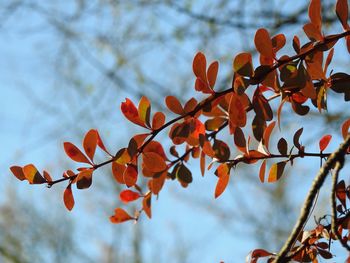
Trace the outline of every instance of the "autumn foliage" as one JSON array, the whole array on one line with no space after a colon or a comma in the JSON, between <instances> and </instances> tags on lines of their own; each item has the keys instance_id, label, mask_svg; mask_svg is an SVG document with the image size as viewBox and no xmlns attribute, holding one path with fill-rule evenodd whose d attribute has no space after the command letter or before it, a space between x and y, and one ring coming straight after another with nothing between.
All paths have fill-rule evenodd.
<instances>
[{"instance_id":1,"label":"autumn foliage","mask_svg":"<svg viewBox=\"0 0 350 263\"><path fill-rule=\"evenodd\" d=\"M336 175L344 164L343 157L350 153L349 119L344 121L340 129L344 142L342 148L334 153L326 151L333 135L326 134L318 140L319 151L310 153L302 143L303 127L294 132L293 139L279 138L276 145L271 145L272 132L281 126L283 108L290 107L298 115L307 116L312 106L321 113L327 110L327 94L335 92L340 94L346 102L350 101L350 75L343 72L334 72L329 70L337 42L344 41L350 54L350 28L348 22L348 4L346 0L338 0L335 9L344 32L325 36L322 30L321 1L313 0L310 4L308 13L310 22L304 25L303 29L309 41L303 45L295 35L292 44L294 55L280 54L280 50L286 45L286 37L282 33L271 37L267 29L261 28L257 30L254 41L259 57L258 65L253 65L252 54L244 52L236 55L233 60L232 86L218 92L215 87L220 65L217 61L208 63L205 55L200 52L195 55L192 66L194 75L194 90L207 96L201 101L191 98L182 104L175 96L165 97L165 105L175 117L170 119L167 112L151 112L151 103L147 97L142 97L137 105L128 98L121 105L121 110L127 120L143 128L144 132L133 136L125 147L112 154L106 149L98 131L93 129L86 133L81 148L69 142L64 142L64 150L68 157L83 165L74 172L70 170L65 171L61 179L53 180L47 172L40 173L33 164L10 167L12 173L20 180L26 180L31 184L46 184L50 187L59 182L69 182L63 194L64 205L70 210L74 208L73 185L78 189L85 189L91 187L95 169L109 164L116 183L126 187L120 193L120 199L123 203L138 202L140 209L133 213L117 207L109 220L113 223L121 223L127 221L137 221L143 212L151 219L152 199L162 191L166 183L177 180L182 187L187 187L193 180L192 172L187 162L190 158L198 159L202 177L208 170L217 177L217 183L213 190L215 199L219 197L225 190L230 180L230 175L239 163L250 165L258 165L260 169L257 176L262 183L274 183L282 177L285 167L293 165L293 161L298 158L318 158L326 165L319 173L322 178L322 170L332 169ZM348 207L350 199L350 186L343 180L336 180L331 194L335 211L332 217L332 223L320 220L316 228L311 230L299 229L297 235L277 253L256 249L250 255L250 262L257 262L259 258L268 258L268 262L285 262L289 260L300 262L316 262L317 258L331 259L333 255L330 251L330 240L339 241L344 248L349 251L350 237L350 211ZM216 136L226 128L233 137L234 147ZM157 141L157 137L160 132L168 132L171 145L168 150L163 146L170 144ZM101 163L94 163L94 156L97 149L103 151L109 158ZM269 104L273 100L280 100L276 109ZM317 186L319 191L327 172ZM303 211L309 214L311 209Z\"/></svg>"}]
</instances>

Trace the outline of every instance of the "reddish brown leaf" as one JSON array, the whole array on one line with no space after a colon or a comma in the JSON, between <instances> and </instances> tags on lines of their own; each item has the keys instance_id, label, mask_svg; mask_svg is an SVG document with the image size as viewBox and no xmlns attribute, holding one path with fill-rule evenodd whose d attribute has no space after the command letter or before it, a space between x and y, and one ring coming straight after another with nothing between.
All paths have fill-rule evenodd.
<instances>
[{"instance_id":1,"label":"reddish brown leaf","mask_svg":"<svg viewBox=\"0 0 350 263\"><path fill-rule=\"evenodd\" d=\"M167 172L163 172L162 175L156 178L152 178L149 182L148 185L150 190L153 194L158 195L164 184L167 176Z\"/></svg>"},{"instance_id":2,"label":"reddish brown leaf","mask_svg":"<svg viewBox=\"0 0 350 263\"><path fill-rule=\"evenodd\" d=\"M137 200L139 197L140 199L140 194L137 192L136 192L129 190L123 190L120 194L120 200L125 203L131 202Z\"/></svg>"},{"instance_id":3,"label":"reddish brown leaf","mask_svg":"<svg viewBox=\"0 0 350 263\"><path fill-rule=\"evenodd\" d=\"M26 179L25 175L24 175L22 167L18 166L11 166L10 169L14 176L18 179L22 181Z\"/></svg>"},{"instance_id":4,"label":"reddish brown leaf","mask_svg":"<svg viewBox=\"0 0 350 263\"><path fill-rule=\"evenodd\" d=\"M130 99L126 98L125 102L122 102L121 106L121 110L125 117L130 121L134 123L143 127L145 127L145 123L139 118L138 110L134 104Z\"/></svg>"},{"instance_id":5,"label":"reddish brown leaf","mask_svg":"<svg viewBox=\"0 0 350 263\"><path fill-rule=\"evenodd\" d=\"M281 161L283 162L276 163L272 165L270 169L268 178L268 182L274 182L278 180L282 176L286 163L287 162Z\"/></svg>"},{"instance_id":6,"label":"reddish brown leaf","mask_svg":"<svg viewBox=\"0 0 350 263\"><path fill-rule=\"evenodd\" d=\"M83 141L83 145L85 152L90 159L92 162L94 157L94 156L97 145L98 139L98 135L96 130L92 129L86 133L86 134Z\"/></svg>"},{"instance_id":7,"label":"reddish brown leaf","mask_svg":"<svg viewBox=\"0 0 350 263\"><path fill-rule=\"evenodd\" d=\"M253 74L253 70L252 57L250 53L239 53L234 59L233 66L234 72L238 73L239 75L251 77Z\"/></svg>"},{"instance_id":8,"label":"reddish brown leaf","mask_svg":"<svg viewBox=\"0 0 350 263\"><path fill-rule=\"evenodd\" d=\"M246 120L247 120L245 108L241 96L237 95L236 93L232 93L232 94L229 106L229 120L231 129L231 133L233 132L235 127L244 127L246 124Z\"/></svg>"},{"instance_id":9,"label":"reddish brown leaf","mask_svg":"<svg viewBox=\"0 0 350 263\"><path fill-rule=\"evenodd\" d=\"M348 5L348 0L337 0L336 7L336 13L344 29L344 30L348 29L348 12L349 14Z\"/></svg>"},{"instance_id":10,"label":"reddish brown leaf","mask_svg":"<svg viewBox=\"0 0 350 263\"><path fill-rule=\"evenodd\" d=\"M120 208L116 208L114 212L114 215L110 217L110 221L115 224L122 223L129 220L134 220L135 218L131 216L124 210Z\"/></svg>"},{"instance_id":11,"label":"reddish brown leaf","mask_svg":"<svg viewBox=\"0 0 350 263\"><path fill-rule=\"evenodd\" d=\"M267 30L263 28L261 28L257 30L254 40L256 48L260 54L268 58L273 58L274 56L272 42L269 34Z\"/></svg>"},{"instance_id":12,"label":"reddish brown leaf","mask_svg":"<svg viewBox=\"0 0 350 263\"><path fill-rule=\"evenodd\" d=\"M287 142L284 138L280 138L280 140L278 142L277 147L279 151L282 155L286 155L288 150L288 146Z\"/></svg>"},{"instance_id":13,"label":"reddish brown leaf","mask_svg":"<svg viewBox=\"0 0 350 263\"><path fill-rule=\"evenodd\" d=\"M308 23L303 26L303 29L308 38L312 41L321 41L323 37L321 33L316 26L312 23Z\"/></svg>"},{"instance_id":14,"label":"reddish brown leaf","mask_svg":"<svg viewBox=\"0 0 350 263\"><path fill-rule=\"evenodd\" d=\"M342 125L342 135L344 139L344 141L349 133L350 123L350 119L346 120Z\"/></svg>"},{"instance_id":15,"label":"reddish brown leaf","mask_svg":"<svg viewBox=\"0 0 350 263\"><path fill-rule=\"evenodd\" d=\"M216 60L215 62L211 63L207 71L207 75L209 86L212 88L214 88L217 77L218 72L219 64Z\"/></svg>"},{"instance_id":16,"label":"reddish brown leaf","mask_svg":"<svg viewBox=\"0 0 350 263\"><path fill-rule=\"evenodd\" d=\"M48 182L52 182L52 179L50 175L47 171L44 170L43 172L43 176L46 181Z\"/></svg>"},{"instance_id":17,"label":"reddish brown leaf","mask_svg":"<svg viewBox=\"0 0 350 263\"><path fill-rule=\"evenodd\" d=\"M301 147L300 140L299 142L300 138L300 137L303 131L303 128L299 128L301 129L297 130L293 137L293 140L294 146L298 149L302 148Z\"/></svg>"},{"instance_id":18,"label":"reddish brown leaf","mask_svg":"<svg viewBox=\"0 0 350 263\"><path fill-rule=\"evenodd\" d=\"M225 190L228 184L230 176L230 169L227 163L222 163L217 169L215 173L219 178L218 179L218 180L215 191L215 198L219 197Z\"/></svg>"},{"instance_id":19,"label":"reddish brown leaf","mask_svg":"<svg viewBox=\"0 0 350 263\"><path fill-rule=\"evenodd\" d=\"M327 135L323 136L319 142L319 147L321 152L324 151L330 142L332 138L332 136L330 135Z\"/></svg>"},{"instance_id":20,"label":"reddish brown leaf","mask_svg":"<svg viewBox=\"0 0 350 263\"><path fill-rule=\"evenodd\" d=\"M169 110L177 114L182 115L184 112L184 110L181 104L177 98L173 96L167 96L165 99L166 104Z\"/></svg>"},{"instance_id":21,"label":"reddish brown leaf","mask_svg":"<svg viewBox=\"0 0 350 263\"><path fill-rule=\"evenodd\" d=\"M64 149L67 155L73 160L77 162L79 162L91 164L91 160L90 162L87 157L73 144L69 142L64 142Z\"/></svg>"},{"instance_id":22,"label":"reddish brown leaf","mask_svg":"<svg viewBox=\"0 0 350 263\"><path fill-rule=\"evenodd\" d=\"M205 151L201 151L200 160L200 167L202 176L204 176L205 172L206 156L204 152Z\"/></svg>"},{"instance_id":23,"label":"reddish brown leaf","mask_svg":"<svg viewBox=\"0 0 350 263\"><path fill-rule=\"evenodd\" d=\"M96 130L97 136L98 137L97 141L97 145L105 152L109 155L112 156L107 150L99 134L98 130Z\"/></svg>"},{"instance_id":24,"label":"reddish brown leaf","mask_svg":"<svg viewBox=\"0 0 350 263\"><path fill-rule=\"evenodd\" d=\"M316 27L319 32L321 32L322 23L321 12L321 1L319 0L311 0L308 12L311 23Z\"/></svg>"},{"instance_id":25,"label":"reddish brown leaf","mask_svg":"<svg viewBox=\"0 0 350 263\"><path fill-rule=\"evenodd\" d=\"M271 39L273 47L275 53L285 46L286 40L286 38L284 34L279 34L277 35L276 35Z\"/></svg>"},{"instance_id":26,"label":"reddish brown leaf","mask_svg":"<svg viewBox=\"0 0 350 263\"><path fill-rule=\"evenodd\" d=\"M236 146L241 152L246 153L246 140L243 132L238 126L235 130L234 135L234 142Z\"/></svg>"},{"instance_id":27,"label":"reddish brown leaf","mask_svg":"<svg viewBox=\"0 0 350 263\"><path fill-rule=\"evenodd\" d=\"M151 193L148 193L143 199L142 206L144 211L149 218L151 218Z\"/></svg>"},{"instance_id":28,"label":"reddish brown leaf","mask_svg":"<svg viewBox=\"0 0 350 263\"><path fill-rule=\"evenodd\" d=\"M167 169L167 166L164 159L158 154L154 152L146 152L142 154L143 161L143 165L145 165L149 171L154 172L161 172Z\"/></svg>"},{"instance_id":29,"label":"reddish brown leaf","mask_svg":"<svg viewBox=\"0 0 350 263\"><path fill-rule=\"evenodd\" d=\"M129 164L131 165L128 165L123 174L123 179L127 187L131 187L135 185L137 181L138 175L137 167L133 165Z\"/></svg>"},{"instance_id":30,"label":"reddish brown leaf","mask_svg":"<svg viewBox=\"0 0 350 263\"><path fill-rule=\"evenodd\" d=\"M73 209L75 203L71 187L71 184L69 184L65 190L63 196L64 203L67 209L70 211Z\"/></svg>"},{"instance_id":31,"label":"reddish brown leaf","mask_svg":"<svg viewBox=\"0 0 350 263\"><path fill-rule=\"evenodd\" d=\"M274 121L270 123L266 128L263 135L263 145L267 148L265 149L269 150L269 142L271 134L275 126L276 121Z\"/></svg>"},{"instance_id":32,"label":"reddish brown leaf","mask_svg":"<svg viewBox=\"0 0 350 263\"><path fill-rule=\"evenodd\" d=\"M155 130L156 130L160 128L164 125L166 117L165 117L164 113L160 112L156 112L153 116L152 125L152 129Z\"/></svg>"},{"instance_id":33,"label":"reddish brown leaf","mask_svg":"<svg viewBox=\"0 0 350 263\"><path fill-rule=\"evenodd\" d=\"M261 165L260 167L259 174L259 178L262 183L263 183L265 178L266 164L266 160L264 160Z\"/></svg>"},{"instance_id":34,"label":"reddish brown leaf","mask_svg":"<svg viewBox=\"0 0 350 263\"><path fill-rule=\"evenodd\" d=\"M207 83L206 68L206 58L204 54L200 52L198 52L195 56L193 62L193 71L196 77L200 78L204 83Z\"/></svg>"},{"instance_id":35,"label":"reddish brown leaf","mask_svg":"<svg viewBox=\"0 0 350 263\"><path fill-rule=\"evenodd\" d=\"M36 167L32 164L29 164L23 167L23 173L25 177L31 185L32 184L39 184L46 183L46 181L38 171Z\"/></svg>"}]
</instances>

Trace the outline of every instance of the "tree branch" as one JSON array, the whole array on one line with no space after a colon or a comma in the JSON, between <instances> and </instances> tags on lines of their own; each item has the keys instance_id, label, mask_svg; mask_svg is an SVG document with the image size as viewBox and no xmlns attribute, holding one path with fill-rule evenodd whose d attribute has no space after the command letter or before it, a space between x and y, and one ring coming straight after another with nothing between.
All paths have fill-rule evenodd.
<instances>
[{"instance_id":1,"label":"tree branch","mask_svg":"<svg viewBox=\"0 0 350 263\"><path fill-rule=\"evenodd\" d=\"M339 147L336 151L332 153L324 165L319 171L315 178L309 191L303 206L301 210L300 215L290 235L281 249L273 262L276 263L281 263L285 262L287 254L288 254L303 228L304 224L308 217L313 203L318 191L322 186L329 172L334 166L340 160L344 159L346 152L350 145L350 135L348 135L343 143Z\"/></svg>"}]
</instances>

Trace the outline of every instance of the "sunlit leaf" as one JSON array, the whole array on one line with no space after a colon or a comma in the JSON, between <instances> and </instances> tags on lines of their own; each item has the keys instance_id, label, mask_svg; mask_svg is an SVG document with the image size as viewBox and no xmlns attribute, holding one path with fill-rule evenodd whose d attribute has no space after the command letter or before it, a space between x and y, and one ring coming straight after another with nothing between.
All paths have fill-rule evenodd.
<instances>
[{"instance_id":1,"label":"sunlit leaf","mask_svg":"<svg viewBox=\"0 0 350 263\"><path fill-rule=\"evenodd\" d=\"M181 104L177 98L173 96L167 96L165 99L166 104L169 110L177 114L182 115L184 112L184 110Z\"/></svg>"},{"instance_id":2,"label":"sunlit leaf","mask_svg":"<svg viewBox=\"0 0 350 263\"><path fill-rule=\"evenodd\" d=\"M283 162L279 162L272 165L270 169L268 178L268 182L274 182L278 180L282 176L286 163L285 161L281 161Z\"/></svg>"},{"instance_id":3,"label":"sunlit leaf","mask_svg":"<svg viewBox=\"0 0 350 263\"><path fill-rule=\"evenodd\" d=\"M311 0L310 3L308 12L311 23L317 28L320 33L321 31L322 24L321 11L321 1L319 0Z\"/></svg>"},{"instance_id":4,"label":"sunlit leaf","mask_svg":"<svg viewBox=\"0 0 350 263\"><path fill-rule=\"evenodd\" d=\"M246 124L246 120L247 120L245 108L241 96L237 95L236 93L232 93L232 94L229 106L229 116L230 126L234 129L230 132L233 132L235 127L244 127Z\"/></svg>"},{"instance_id":5,"label":"sunlit leaf","mask_svg":"<svg viewBox=\"0 0 350 263\"><path fill-rule=\"evenodd\" d=\"M73 160L77 162L79 162L91 164L91 160L90 162L87 157L73 144L69 142L64 142L64 149L67 155Z\"/></svg>"},{"instance_id":6,"label":"sunlit leaf","mask_svg":"<svg viewBox=\"0 0 350 263\"><path fill-rule=\"evenodd\" d=\"M269 34L267 30L263 28L261 28L257 30L254 40L256 48L260 54L264 56L269 58L273 58L274 56L272 42Z\"/></svg>"},{"instance_id":7,"label":"sunlit leaf","mask_svg":"<svg viewBox=\"0 0 350 263\"><path fill-rule=\"evenodd\" d=\"M229 164L224 163L222 164L220 164L215 173L219 178L215 189L215 198L219 197L224 191L226 188L228 184L230 176L230 169L228 165Z\"/></svg>"},{"instance_id":8,"label":"sunlit leaf","mask_svg":"<svg viewBox=\"0 0 350 263\"><path fill-rule=\"evenodd\" d=\"M127 189L128 190L124 190L120 192L120 199L123 203L127 203L137 200L139 197L140 199L140 194L137 192L132 191Z\"/></svg>"},{"instance_id":9,"label":"sunlit leaf","mask_svg":"<svg viewBox=\"0 0 350 263\"><path fill-rule=\"evenodd\" d=\"M271 134L275 126L276 122L274 121L270 123L266 128L263 135L263 143L265 146L268 151L269 149L269 143Z\"/></svg>"},{"instance_id":10,"label":"sunlit leaf","mask_svg":"<svg viewBox=\"0 0 350 263\"><path fill-rule=\"evenodd\" d=\"M350 123L350 119L346 120L342 125L342 135L344 139L344 141L349 133Z\"/></svg>"},{"instance_id":11,"label":"sunlit leaf","mask_svg":"<svg viewBox=\"0 0 350 263\"><path fill-rule=\"evenodd\" d=\"M130 99L126 98L125 102L122 102L121 106L121 110L125 117L130 121L134 123L143 127L145 127L145 123L139 118L138 110L134 104Z\"/></svg>"},{"instance_id":12,"label":"sunlit leaf","mask_svg":"<svg viewBox=\"0 0 350 263\"><path fill-rule=\"evenodd\" d=\"M47 183L48 182L52 182L52 179L50 175L47 171L44 170L43 172L43 176Z\"/></svg>"},{"instance_id":13,"label":"sunlit leaf","mask_svg":"<svg viewBox=\"0 0 350 263\"><path fill-rule=\"evenodd\" d=\"M163 172L161 176L154 178L153 178L150 180L148 185L150 190L153 194L158 195L164 184L167 176L167 172Z\"/></svg>"},{"instance_id":14,"label":"sunlit leaf","mask_svg":"<svg viewBox=\"0 0 350 263\"><path fill-rule=\"evenodd\" d=\"M96 130L92 129L86 133L86 134L83 141L83 145L85 152L90 159L92 162L94 157L94 156L97 145L98 139L98 135Z\"/></svg>"},{"instance_id":15,"label":"sunlit leaf","mask_svg":"<svg viewBox=\"0 0 350 263\"><path fill-rule=\"evenodd\" d=\"M22 167L18 166L11 166L10 169L14 176L18 179L22 181L26 179L25 175L24 175Z\"/></svg>"},{"instance_id":16,"label":"sunlit leaf","mask_svg":"<svg viewBox=\"0 0 350 263\"><path fill-rule=\"evenodd\" d=\"M260 167L259 174L259 178L262 183L264 182L265 178L266 164L266 160L264 160L261 165Z\"/></svg>"},{"instance_id":17,"label":"sunlit leaf","mask_svg":"<svg viewBox=\"0 0 350 263\"><path fill-rule=\"evenodd\" d=\"M158 154L154 152L146 152L142 154L143 161L143 165L144 165L152 172L161 172L167 169L167 166L164 159Z\"/></svg>"},{"instance_id":18,"label":"sunlit leaf","mask_svg":"<svg viewBox=\"0 0 350 263\"><path fill-rule=\"evenodd\" d=\"M324 151L329 144L332 138L332 136L330 135L327 135L323 136L319 142L319 147L321 152Z\"/></svg>"},{"instance_id":19,"label":"sunlit leaf","mask_svg":"<svg viewBox=\"0 0 350 263\"><path fill-rule=\"evenodd\" d=\"M137 167L134 165L130 165L132 164L128 165L123 174L123 179L127 187L131 187L135 185L137 181L138 175Z\"/></svg>"},{"instance_id":20,"label":"sunlit leaf","mask_svg":"<svg viewBox=\"0 0 350 263\"><path fill-rule=\"evenodd\" d=\"M126 222L124 221L134 220L135 218L129 215L124 209L120 208L116 208L114 212L114 215L110 217L110 220L111 222L116 224Z\"/></svg>"},{"instance_id":21,"label":"sunlit leaf","mask_svg":"<svg viewBox=\"0 0 350 263\"><path fill-rule=\"evenodd\" d=\"M67 209L70 211L73 209L75 203L71 187L71 184L69 184L65 190L63 196L64 203Z\"/></svg>"},{"instance_id":22,"label":"sunlit leaf","mask_svg":"<svg viewBox=\"0 0 350 263\"><path fill-rule=\"evenodd\" d=\"M151 193L147 194L143 199L142 206L144 211L149 218L151 218L152 214L151 216Z\"/></svg>"},{"instance_id":23,"label":"sunlit leaf","mask_svg":"<svg viewBox=\"0 0 350 263\"><path fill-rule=\"evenodd\" d=\"M348 16L349 12L348 7L348 0L337 0L336 7L336 13L344 29L348 29Z\"/></svg>"},{"instance_id":24,"label":"sunlit leaf","mask_svg":"<svg viewBox=\"0 0 350 263\"><path fill-rule=\"evenodd\" d=\"M216 60L215 62L211 63L209 67L208 66L207 74L208 82L210 87L213 88L215 85L216 80L218 72L219 64Z\"/></svg>"},{"instance_id":25,"label":"sunlit leaf","mask_svg":"<svg viewBox=\"0 0 350 263\"><path fill-rule=\"evenodd\" d=\"M202 81L206 83L207 82L206 69L206 59L205 55L201 52L198 52L195 56L193 62L193 71L196 77L200 78Z\"/></svg>"},{"instance_id":26,"label":"sunlit leaf","mask_svg":"<svg viewBox=\"0 0 350 263\"><path fill-rule=\"evenodd\" d=\"M142 123L146 124L147 127L150 127L150 122L151 106L150 102L147 97L143 96L142 97L140 100L138 107L138 114L139 118L142 122Z\"/></svg>"},{"instance_id":27,"label":"sunlit leaf","mask_svg":"<svg viewBox=\"0 0 350 263\"><path fill-rule=\"evenodd\" d=\"M46 181L39 172L36 167L32 164L29 164L23 167L23 173L25 177L31 185L32 184L39 184L46 183Z\"/></svg>"},{"instance_id":28,"label":"sunlit leaf","mask_svg":"<svg viewBox=\"0 0 350 263\"><path fill-rule=\"evenodd\" d=\"M157 130L164 125L165 121L166 118L164 113L160 112L156 112L153 116L152 124L152 128L153 130Z\"/></svg>"},{"instance_id":29,"label":"sunlit leaf","mask_svg":"<svg viewBox=\"0 0 350 263\"><path fill-rule=\"evenodd\" d=\"M102 140L98 131L99 130L96 130L97 136L98 137L97 141L97 145L105 152L109 155L111 156L111 155L107 150Z\"/></svg>"},{"instance_id":30,"label":"sunlit leaf","mask_svg":"<svg viewBox=\"0 0 350 263\"><path fill-rule=\"evenodd\" d=\"M206 158L206 156L204 152L202 151L201 150L200 161L200 168L202 176L204 176L205 172Z\"/></svg>"},{"instance_id":31,"label":"sunlit leaf","mask_svg":"<svg viewBox=\"0 0 350 263\"><path fill-rule=\"evenodd\" d=\"M321 33L317 27L312 23L308 23L303 26L303 29L305 33L310 40L314 42L315 41L321 41L323 37Z\"/></svg>"}]
</instances>

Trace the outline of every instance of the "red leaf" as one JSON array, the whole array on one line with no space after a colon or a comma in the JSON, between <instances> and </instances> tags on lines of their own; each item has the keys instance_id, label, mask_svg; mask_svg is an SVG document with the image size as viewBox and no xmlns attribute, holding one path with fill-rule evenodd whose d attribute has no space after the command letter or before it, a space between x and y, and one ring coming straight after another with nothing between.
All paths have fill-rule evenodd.
<instances>
[{"instance_id":1,"label":"red leaf","mask_svg":"<svg viewBox=\"0 0 350 263\"><path fill-rule=\"evenodd\" d=\"M151 218L151 193L148 193L144 198L142 203L143 209L148 217Z\"/></svg>"},{"instance_id":2,"label":"red leaf","mask_svg":"<svg viewBox=\"0 0 350 263\"><path fill-rule=\"evenodd\" d=\"M99 134L98 130L96 130L97 136L98 137L97 141L97 145L105 152L109 155L112 156L107 150Z\"/></svg>"},{"instance_id":3,"label":"red leaf","mask_svg":"<svg viewBox=\"0 0 350 263\"><path fill-rule=\"evenodd\" d=\"M146 152L142 154L143 161L143 165L145 165L149 171L154 172L161 172L167 169L167 166L164 159L158 154L154 152Z\"/></svg>"},{"instance_id":4,"label":"red leaf","mask_svg":"<svg viewBox=\"0 0 350 263\"><path fill-rule=\"evenodd\" d=\"M120 200L125 203L131 202L137 200L140 196L141 195L137 192L136 192L129 190L123 190L120 194Z\"/></svg>"},{"instance_id":5,"label":"red leaf","mask_svg":"<svg viewBox=\"0 0 350 263\"><path fill-rule=\"evenodd\" d=\"M323 136L319 142L319 147L321 152L325 150L328 145L329 144L332 137L331 135L327 135Z\"/></svg>"},{"instance_id":6,"label":"red leaf","mask_svg":"<svg viewBox=\"0 0 350 263\"><path fill-rule=\"evenodd\" d=\"M344 29L344 30L348 29L348 11L349 13L348 6L348 0L337 0L336 7L336 13Z\"/></svg>"},{"instance_id":7,"label":"red leaf","mask_svg":"<svg viewBox=\"0 0 350 263\"><path fill-rule=\"evenodd\" d=\"M64 193L63 197L64 203L67 209L70 211L73 209L75 203L71 187L71 184L69 184L65 190Z\"/></svg>"},{"instance_id":8,"label":"red leaf","mask_svg":"<svg viewBox=\"0 0 350 263\"><path fill-rule=\"evenodd\" d=\"M344 139L345 141L345 139L349 133L350 123L350 119L346 120L342 125L342 135Z\"/></svg>"},{"instance_id":9,"label":"red leaf","mask_svg":"<svg viewBox=\"0 0 350 263\"><path fill-rule=\"evenodd\" d=\"M92 175L93 171L92 169L88 169L80 172L77 176L77 188L80 189L86 189L90 187L92 183Z\"/></svg>"},{"instance_id":10,"label":"red leaf","mask_svg":"<svg viewBox=\"0 0 350 263\"><path fill-rule=\"evenodd\" d=\"M138 110L131 100L127 98L126 98L125 102L122 102L121 106L121 110L125 117L130 121L134 123L143 127L145 127L145 123L139 118Z\"/></svg>"},{"instance_id":11,"label":"red leaf","mask_svg":"<svg viewBox=\"0 0 350 263\"><path fill-rule=\"evenodd\" d=\"M86 134L83 141L83 146L86 154L87 154L91 161L93 161L94 156L97 145L98 139L98 135L96 130L92 129L86 133Z\"/></svg>"},{"instance_id":12,"label":"red leaf","mask_svg":"<svg viewBox=\"0 0 350 263\"><path fill-rule=\"evenodd\" d=\"M85 155L73 144L69 142L64 142L64 149L67 155L73 160L77 162L79 162L91 164L91 163Z\"/></svg>"},{"instance_id":13,"label":"red leaf","mask_svg":"<svg viewBox=\"0 0 350 263\"><path fill-rule=\"evenodd\" d=\"M311 23L316 27L319 32L321 32L322 23L321 12L321 4L320 0L311 0L308 12Z\"/></svg>"},{"instance_id":14,"label":"red leaf","mask_svg":"<svg viewBox=\"0 0 350 263\"><path fill-rule=\"evenodd\" d=\"M219 64L216 60L215 62L211 63L207 71L207 76L209 85L212 89L215 85L215 84L218 72Z\"/></svg>"},{"instance_id":15,"label":"red leaf","mask_svg":"<svg viewBox=\"0 0 350 263\"><path fill-rule=\"evenodd\" d=\"M112 172L114 177L117 182L121 184L125 184L124 178L123 175L126 169L126 166L118 163L115 160L112 164Z\"/></svg>"},{"instance_id":16,"label":"red leaf","mask_svg":"<svg viewBox=\"0 0 350 263\"><path fill-rule=\"evenodd\" d=\"M263 28L261 28L257 30L254 40L256 48L260 54L268 58L273 58L274 56L273 48L271 39L269 34L267 30Z\"/></svg>"},{"instance_id":17,"label":"red leaf","mask_svg":"<svg viewBox=\"0 0 350 263\"><path fill-rule=\"evenodd\" d=\"M266 128L263 135L263 145L265 145L266 149L269 150L269 142L271 134L275 126L275 121L274 121L270 123Z\"/></svg>"},{"instance_id":18,"label":"red leaf","mask_svg":"<svg viewBox=\"0 0 350 263\"><path fill-rule=\"evenodd\" d=\"M142 97L140 100L138 107L138 115L140 120L149 127L150 127L150 120L151 106L150 102L147 97L143 96Z\"/></svg>"},{"instance_id":19,"label":"red leaf","mask_svg":"<svg viewBox=\"0 0 350 263\"><path fill-rule=\"evenodd\" d=\"M129 220L134 220L135 218L129 215L126 211L121 208L116 208L114 212L114 215L110 217L110 221L115 224L122 223Z\"/></svg>"},{"instance_id":20,"label":"red leaf","mask_svg":"<svg viewBox=\"0 0 350 263\"><path fill-rule=\"evenodd\" d=\"M18 179L22 181L26 179L26 178L23 172L22 167L18 166L11 166L10 169L14 176Z\"/></svg>"},{"instance_id":21,"label":"red leaf","mask_svg":"<svg viewBox=\"0 0 350 263\"><path fill-rule=\"evenodd\" d=\"M195 56L193 62L193 71L196 77L200 78L204 83L207 83L206 68L206 58L204 54L200 52L198 52Z\"/></svg>"},{"instance_id":22,"label":"red leaf","mask_svg":"<svg viewBox=\"0 0 350 263\"><path fill-rule=\"evenodd\" d=\"M165 99L166 104L169 110L177 114L182 115L184 112L184 110L181 104L177 98L173 96L167 96Z\"/></svg>"},{"instance_id":23,"label":"red leaf","mask_svg":"<svg viewBox=\"0 0 350 263\"><path fill-rule=\"evenodd\" d=\"M123 178L125 183L128 187L134 186L135 185L137 181L138 175L137 167L133 165L128 165L123 174Z\"/></svg>"},{"instance_id":24,"label":"red leaf","mask_svg":"<svg viewBox=\"0 0 350 263\"><path fill-rule=\"evenodd\" d=\"M244 127L246 124L247 117L246 116L246 111L244 105L242 96L235 94L237 93L232 93L228 111L229 111L229 118L231 130L231 132L233 132L235 127Z\"/></svg>"},{"instance_id":25,"label":"red leaf","mask_svg":"<svg viewBox=\"0 0 350 263\"><path fill-rule=\"evenodd\" d=\"M217 169L215 173L219 178L216 186L215 193L215 198L219 197L225 190L228 184L230 176L230 170L229 166L225 163L222 163Z\"/></svg>"},{"instance_id":26,"label":"red leaf","mask_svg":"<svg viewBox=\"0 0 350 263\"><path fill-rule=\"evenodd\" d=\"M164 125L166 117L165 117L164 113L160 112L156 112L153 116L152 125L152 129L155 130L156 130L160 128Z\"/></svg>"},{"instance_id":27,"label":"red leaf","mask_svg":"<svg viewBox=\"0 0 350 263\"><path fill-rule=\"evenodd\" d=\"M259 178L262 183L264 182L266 167L266 160L264 160L261 165L260 167L259 174Z\"/></svg>"}]
</instances>

